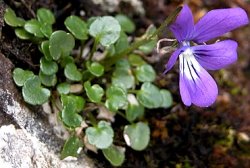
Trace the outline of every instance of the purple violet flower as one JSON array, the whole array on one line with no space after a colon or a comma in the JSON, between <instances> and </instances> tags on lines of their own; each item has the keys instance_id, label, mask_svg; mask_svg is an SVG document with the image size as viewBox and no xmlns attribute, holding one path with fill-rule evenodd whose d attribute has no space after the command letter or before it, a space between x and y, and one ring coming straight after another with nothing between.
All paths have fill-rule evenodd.
<instances>
[{"instance_id":1,"label":"purple violet flower","mask_svg":"<svg viewBox=\"0 0 250 168\"><path fill-rule=\"evenodd\" d=\"M223 68L237 60L237 42L230 40L225 40L209 45L203 44L209 40L213 39L241 26L248 24L249 22L246 12L242 8L219 9L210 11L204 16L194 25L193 17L190 8L185 4L174 22L170 27L171 30L179 43L179 47L171 56L166 66L166 72L170 70L174 65L179 56L180 67L179 84L181 97L184 104L190 106L192 103L197 106L203 107L207 107L214 103L218 94L218 89L216 83L206 70L217 70ZM201 44L199 45L192 45L193 44Z\"/></svg>"}]
</instances>

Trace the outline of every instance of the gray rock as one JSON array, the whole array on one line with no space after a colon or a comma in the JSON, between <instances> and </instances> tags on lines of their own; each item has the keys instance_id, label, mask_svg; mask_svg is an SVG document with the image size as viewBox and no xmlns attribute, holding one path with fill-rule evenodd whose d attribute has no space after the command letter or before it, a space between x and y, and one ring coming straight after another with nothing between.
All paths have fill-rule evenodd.
<instances>
[{"instance_id":1,"label":"gray rock","mask_svg":"<svg viewBox=\"0 0 250 168\"><path fill-rule=\"evenodd\" d=\"M12 79L12 73L13 65L10 60L6 58L0 53L0 123L0 167L12 168L28 168L39 167L43 168L58 167L73 168L84 167L94 167L93 162L85 155L84 155L76 161L65 162L59 159L59 152L61 149L63 144L63 140L56 136L53 131L53 125L50 125L45 115L38 111L32 111L25 106L15 85Z\"/></svg>"}]
</instances>

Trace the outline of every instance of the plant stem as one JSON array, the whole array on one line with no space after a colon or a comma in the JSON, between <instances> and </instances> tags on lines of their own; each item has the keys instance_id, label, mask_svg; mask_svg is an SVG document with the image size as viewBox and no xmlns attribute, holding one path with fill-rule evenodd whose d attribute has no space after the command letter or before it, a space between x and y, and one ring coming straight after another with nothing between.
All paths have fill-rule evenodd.
<instances>
[{"instance_id":1,"label":"plant stem","mask_svg":"<svg viewBox=\"0 0 250 168\"><path fill-rule=\"evenodd\" d=\"M91 112L88 112L88 116L91 123L95 128L97 125L97 121L94 116Z\"/></svg>"},{"instance_id":2,"label":"plant stem","mask_svg":"<svg viewBox=\"0 0 250 168\"><path fill-rule=\"evenodd\" d=\"M95 51L96 51L97 46L99 42L99 38L95 38L94 44L91 50L89 60L91 61Z\"/></svg>"},{"instance_id":3,"label":"plant stem","mask_svg":"<svg viewBox=\"0 0 250 168\"><path fill-rule=\"evenodd\" d=\"M109 59L106 60L105 59L103 64L107 66L108 67L112 66L114 64L119 60L127 55L132 52L139 47L147 43L161 33L165 27L169 26L170 24L175 18L178 14L181 11L182 7L178 7L161 25L153 34L140 40L133 42L129 48L118 54Z\"/></svg>"}]
</instances>

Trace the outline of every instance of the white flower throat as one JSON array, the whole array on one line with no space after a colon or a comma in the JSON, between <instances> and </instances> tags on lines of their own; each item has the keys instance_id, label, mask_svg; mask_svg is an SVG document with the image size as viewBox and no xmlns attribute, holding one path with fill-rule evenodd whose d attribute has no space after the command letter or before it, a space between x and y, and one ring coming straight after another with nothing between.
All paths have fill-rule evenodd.
<instances>
[{"instance_id":1,"label":"white flower throat","mask_svg":"<svg viewBox=\"0 0 250 168\"><path fill-rule=\"evenodd\" d=\"M201 67L200 65L195 58L193 51L189 48L186 49L186 50L179 55L180 65L180 71L181 75L185 75L189 80L193 80L194 81L199 78L199 73L201 69Z\"/></svg>"}]
</instances>

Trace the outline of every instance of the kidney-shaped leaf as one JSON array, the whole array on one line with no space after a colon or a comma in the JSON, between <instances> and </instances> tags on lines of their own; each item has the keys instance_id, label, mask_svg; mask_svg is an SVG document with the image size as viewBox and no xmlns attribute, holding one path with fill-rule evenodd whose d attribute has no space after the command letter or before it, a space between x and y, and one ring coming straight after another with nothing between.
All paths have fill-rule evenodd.
<instances>
[{"instance_id":1,"label":"kidney-shaped leaf","mask_svg":"<svg viewBox=\"0 0 250 168\"><path fill-rule=\"evenodd\" d=\"M128 33L131 33L135 31L135 25L132 20L125 15L121 14L117 14L115 18L117 19L121 26L122 30Z\"/></svg>"},{"instance_id":2,"label":"kidney-shaped leaf","mask_svg":"<svg viewBox=\"0 0 250 168\"><path fill-rule=\"evenodd\" d=\"M48 75L44 74L41 70L39 73L39 77L43 85L48 86L48 87L55 86L57 82L57 78L55 74L51 75Z\"/></svg>"},{"instance_id":3,"label":"kidney-shaped leaf","mask_svg":"<svg viewBox=\"0 0 250 168\"><path fill-rule=\"evenodd\" d=\"M74 108L73 110L74 112L78 112L82 111L85 105L85 99L84 101L83 97L74 95L62 95L61 97L61 101L63 105L63 107L64 107L68 106L72 104Z\"/></svg>"},{"instance_id":4,"label":"kidney-shaped leaf","mask_svg":"<svg viewBox=\"0 0 250 168\"><path fill-rule=\"evenodd\" d=\"M89 32L91 36L92 36L104 46L108 46L115 43L118 39L120 35L121 27L118 21L114 18L110 16L105 16L97 18L90 26L89 31Z\"/></svg>"},{"instance_id":5,"label":"kidney-shaped leaf","mask_svg":"<svg viewBox=\"0 0 250 168\"><path fill-rule=\"evenodd\" d=\"M106 159L114 166L121 166L125 159L125 148L113 145L112 145L106 149L103 149L102 151Z\"/></svg>"},{"instance_id":6,"label":"kidney-shaped leaf","mask_svg":"<svg viewBox=\"0 0 250 168\"><path fill-rule=\"evenodd\" d=\"M40 60L40 68L42 72L46 75L51 75L55 74L58 70L58 66L56 62L52 61L48 61L45 57L42 57Z\"/></svg>"},{"instance_id":7,"label":"kidney-shaped leaf","mask_svg":"<svg viewBox=\"0 0 250 168\"><path fill-rule=\"evenodd\" d=\"M11 8L7 8L5 11L4 15L4 19L6 23L10 26L15 27L21 27L25 24L25 20L24 20L21 18L17 17L15 13Z\"/></svg>"},{"instance_id":8,"label":"kidney-shaped leaf","mask_svg":"<svg viewBox=\"0 0 250 168\"><path fill-rule=\"evenodd\" d=\"M112 128L108 122L104 121L100 121L96 127L88 127L85 132L89 143L96 146L97 148L102 149L108 148L108 147L112 144L113 140L114 133Z\"/></svg>"},{"instance_id":9,"label":"kidney-shaped leaf","mask_svg":"<svg viewBox=\"0 0 250 168\"><path fill-rule=\"evenodd\" d=\"M71 136L65 143L63 147L63 149L61 153L61 159L63 159L69 156L76 157L78 156L80 150L83 146L83 144L81 140L77 137L75 136Z\"/></svg>"},{"instance_id":10,"label":"kidney-shaped leaf","mask_svg":"<svg viewBox=\"0 0 250 168\"><path fill-rule=\"evenodd\" d=\"M138 122L138 123L130 125L125 126L124 133L123 135L127 145L131 147L131 148L135 150L140 151L146 148L149 142L150 138L150 130L149 126L145 123L141 122Z\"/></svg>"},{"instance_id":11,"label":"kidney-shaped leaf","mask_svg":"<svg viewBox=\"0 0 250 168\"><path fill-rule=\"evenodd\" d=\"M75 42L74 37L70 34L65 32L65 31L60 30L52 33L49 40L49 47L50 53L54 60L58 60L61 56L68 56L74 47L75 46Z\"/></svg>"},{"instance_id":12,"label":"kidney-shaped leaf","mask_svg":"<svg viewBox=\"0 0 250 168\"><path fill-rule=\"evenodd\" d=\"M136 68L136 78L141 82L151 82L155 80L156 76L156 75L155 71L151 65L147 64L144 64Z\"/></svg>"},{"instance_id":13,"label":"kidney-shaped leaf","mask_svg":"<svg viewBox=\"0 0 250 168\"><path fill-rule=\"evenodd\" d=\"M127 102L127 95L126 93L122 88L114 86L112 86L108 88L106 93L107 99L105 103L105 106L109 109L114 112L118 110L118 109L123 107L126 106Z\"/></svg>"},{"instance_id":14,"label":"kidney-shaped leaf","mask_svg":"<svg viewBox=\"0 0 250 168\"><path fill-rule=\"evenodd\" d=\"M171 94L168 90L164 89L160 90L160 91L162 98L162 102L161 107L166 108L170 107L173 103L173 99Z\"/></svg>"},{"instance_id":15,"label":"kidney-shaped leaf","mask_svg":"<svg viewBox=\"0 0 250 168\"><path fill-rule=\"evenodd\" d=\"M95 76L99 77L103 75L104 71L104 68L102 64L101 66L101 64L97 62L92 62L94 63L87 62L87 68L90 72L92 74Z\"/></svg>"},{"instance_id":16,"label":"kidney-shaped leaf","mask_svg":"<svg viewBox=\"0 0 250 168\"><path fill-rule=\"evenodd\" d=\"M30 19L32 20L27 21L24 26L24 29L28 32L34 35L35 36L40 38L44 37L44 35L41 31L40 29L42 25L40 22L34 19Z\"/></svg>"},{"instance_id":17,"label":"kidney-shaped leaf","mask_svg":"<svg viewBox=\"0 0 250 168\"><path fill-rule=\"evenodd\" d=\"M57 86L57 90L59 93L60 94L68 94L70 91L70 84L65 82L66 83L61 83L58 85Z\"/></svg>"},{"instance_id":18,"label":"kidney-shaped leaf","mask_svg":"<svg viewBox=\"0 0 250 168\"><path fill-rule=\"evenodd\" d=\"M92 86L91 87L91 83L88 81L84 83L84 87L87 95L91 102L100 102L103 95L104 95L104 91L102 87L97 84L95 84Z\"/></svg>"},{"instance_id":19,"label":"kidney-shaped leaf","mask_svg":"<svg viewBox=\"0 0 250 168\"><path fill-rule=\"evenodd\" d=\"M13 76L14 82L17 84L15 85L22 86L23 86L26 80L29 79L29 78L34 76L34 73L33 72L28 70L24 70L20 68L15 68L13 72Z\"/></svg>"},{"instance_id":20,"label":"kidney-shaped leaf","mask_svg":"<svg viewBox=\"0 0 250 168\"><path fill-rule=\"evenodd\" d=\"M80 17L72 15L72 16L67 17L67 18L64 23L67 28L77 39L82 40L86 40L88 37L88 32L87 25Z\"/></svg>"},{"instance_id":21,"label":"kidney-shaped leaf","mask_svg":"<svg viewBox=\"0 0 250 168\"><path fill-rule=\"evenodd\" d=\"M62 111L62 115L61 113L63 123L70 127L76 128L74 127L80 127L82 120L83 120L81 116L77 113L76 113L75 109L74 105L75 104L70 102L66 107L65 105Z\"/></svg>"},{"instance_id":22,"label":"kidney-shaped leaf","mask_svg":"<svg viewBox=\"0 0 250 168\"><path fill-rule=\"evenodd\" d=\"M41 8L37 10L37 17L40 23L41 22L43 24L47 24L51 25L55 23L55 18L53 14L49 9Z\"/></svg>"},{"instance_id":23,"label":"kidney-shaped leaf","mask_svg":"<svg viewBox=\"0 0 250 168\"><path fill-rule=\"evenodd\" d=\"M159 89L154 85L148 82L147 83L143 83L140 90L137 94L137 98L140 103L144 106L148 108L159 108L161 106L162 102L162 97Z\"/></svg>"},{"instance_id":24,"label":"kidney-shaped leaf","mask_svg":"<svg viewBox=\"0 0 250 168\"><path fill-rule=\"evenodd\" d=\"M26 80L22 89L22 94L25 101L30 104L35 105L40 105L48 101L48 97L49 98L51 94L49 90L41 86L41 82L39 78L40 77L34 76Z\"/></svg>"},{"instance_id":25,"label":"kidney-shaped leaf","mask_svg":"<svg viewBox=\"0 0 250 168\"><path fill-rule=\"evenodd\" d=\"M80 71L79 71L74 63L68 63L65 68L64 71L65 76L70 80L73 81L81 81L82 77L82 75Z\"/></svg>"},{"instance_id":26,"label":"kidney-shaped leaf","mask_svg":"<svg viewBox=\"0 0 250 168\"><path fill-rule=\"evenodd\" d=\"M143 117L144 113L144 107L141 105L133 94L128 94L128 106L126 112L126 118L130 121L132 122L138 118L139 118Z\"/></svg>"}]
</instances>

